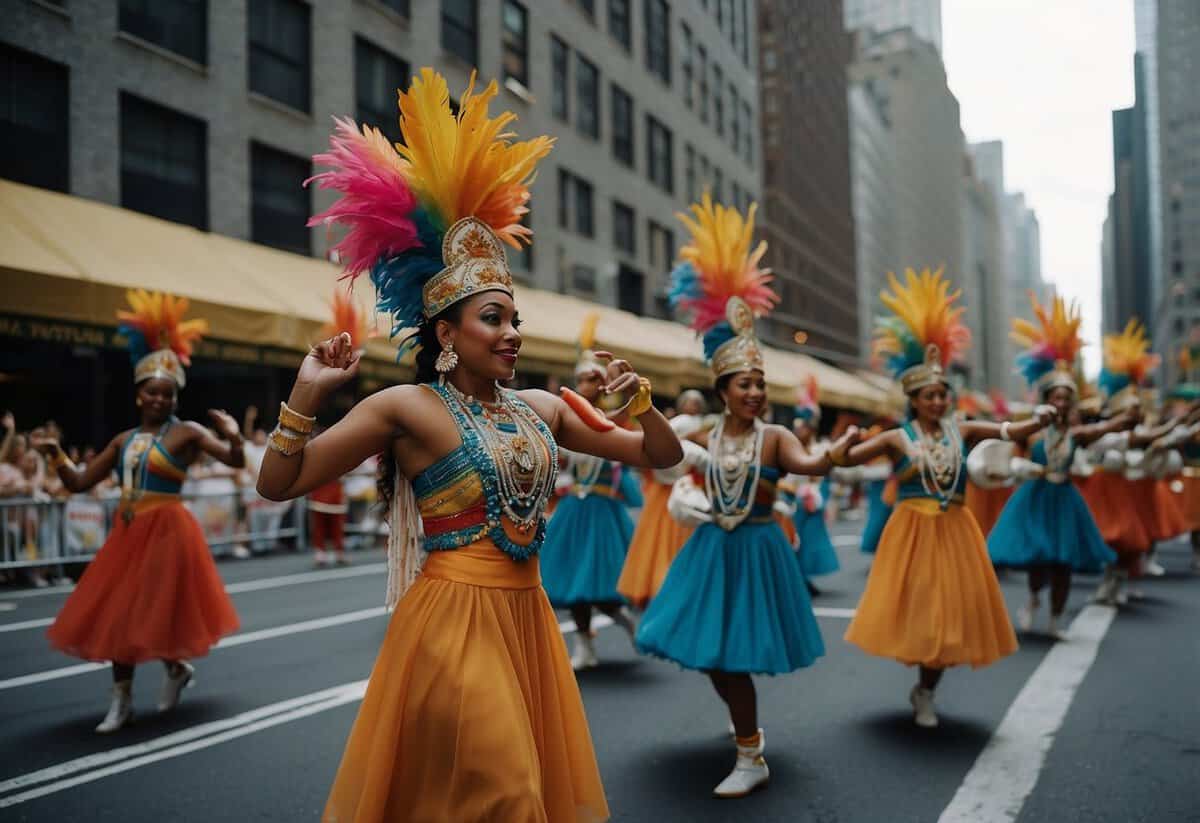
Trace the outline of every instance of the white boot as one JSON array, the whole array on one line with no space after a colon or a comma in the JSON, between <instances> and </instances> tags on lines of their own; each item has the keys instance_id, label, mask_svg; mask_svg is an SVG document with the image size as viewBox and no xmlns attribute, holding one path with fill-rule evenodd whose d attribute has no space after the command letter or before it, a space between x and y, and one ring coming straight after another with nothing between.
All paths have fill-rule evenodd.
<instances>
[{"instance_id":1,"label":"white boot","mask_svg":"<svg viewBox=\"0 0 1200 823\"><path fill-rule=\"evenodd\" d=\"M769 780L769 770L763 755L765 744L765 735L760 727L753 743L749 745L737 744L737 758L733 771L712 791L715 797L726 799L745 797L755 790L767 784Z\"/></svg>"},{"instance_id":2,"label":"white boot","mask_svg":"<svg viewBox=\"0 0 1200 823\"><path fill-rule=\"evenodd\" d=\"M1124 587L1127 583L1129 579L1129 575L1127 571L1119 569L1115 573L1115 580L1113 592L1113 601L1114 605L1123 606L1129 602L1129 595Z\"/></svg>"},{"instance_id":3,"label":"white boot","mask_svg":"<svg viewBox=\"0 0 1200 823\"><path fill-rule=\"evenodd\" d=\"M105 718L95 729L96 733L107 734L117 731L132 720L133 713L132 708L131 679L113 683L111 703Z\"/></svg>"},{"instance_id":4,"label":"white boot","mask_svg":"<svg viewBox=\"0 0 1200 823\"><path fill-rule=\"evenodd\" d=\"M615 625L619 626L627 633L631 643L635 643L636 625L635 621L632 615L626 607L621 607L612 618Z\"/></svg>"},{"instance_id":5,"label":"white boot","mask_svg":"<svg viewBox=\"0 0 1200 823\"><path fill-rule=\"evenodd\" d=\"M192 685L195 669L191 664L185 661L179 661L179 667L176 674L172 674L169 665L161 690L157 707L159 712L166 712L176 707L180 701L184 689Z\"/></svg>"},{"instance_id":6,"label":"white boot","mask_svg":"<svg viewBox=\"0 0 1200 823\"><path fill-rule=\"evenodd\" d=\"M1056 615L1052 613L1049 618L1047 630L1047 635L1055 640L1062 641L1068 639L1065 631L1059 628L1058 621L1061 615Z\"/></svg>"},{"instance_id":7,"label":"white boot","mask_svg":"<svg viewBox=\"0 0 1200 823\"><path fill-rule=\"evenodd\" d=\"M1160 577L1166 575L1166 570L1157 560L1157 552L1155 551L1148 554L1143 565L1143 570L1146 575L1154 577Z\"/></svg>"},{"instance_id":8,"label":"white boot","mask_svg":"<svg viewBox=\"0 0 1200 823\"><path fill-rule=\"evenodd\" d=\"M1116 568L1109 567L1105 571L1104 577L1093 598L1095 602L1104 605L1113 606L1117 605L1116 599L1118 583Z\"/></svg>"},{"instance_id":9,"label":"white boot","mask_svg":"<svg viewBox=\"0 0 1200 823\"><path fill-rule=\"evenodd\" d=\"M939 721L934 708L934 690L924 688L917 684L913 688L910 694L910 702L914 710L914 721L920 728L934 728L938 726Z\"/></svg>"},{"instance_id":10,"label":"white boot","mask_svg":"<svg viewBox=\"0 0 1200 823\"><path fill-rule=\"evenodd\" d=\"M1027 632L1031 630L1033 625L1035 615L1040 605L1038 598L1032 594L1027 604L1018 609L1017 618L1018 628L1023 632Z\"/></svg>"},{"instance_id":11,"label":"white boot","mask_svg":"<svg viewBox=\"0 0 1200 823\"><path fill-rule=\"evenodd\" d=\"M572 668L577 671L597 667L599 662L594 647L594 642L589 632L576 631L575 649L571 659Z\"/></svg>"}]
</instances>

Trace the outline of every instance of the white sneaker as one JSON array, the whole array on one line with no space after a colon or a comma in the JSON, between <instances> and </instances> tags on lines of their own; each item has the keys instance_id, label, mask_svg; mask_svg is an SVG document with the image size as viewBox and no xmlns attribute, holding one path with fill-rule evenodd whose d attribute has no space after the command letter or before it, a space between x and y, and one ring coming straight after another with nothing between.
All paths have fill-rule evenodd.
<instances>
[{"instance_id":1,"label":"white sneaker","mask_svg":"<svg viewBox=\"0 0 1200 823\"><path fill-rule=\"evenodd\" d=\"M575 649L571 659L572 668L577 671L596 667L599 663L594 647L593 639L588 633L576 631Z\"/></svg>"},{"instance_id":2,"label":"white sneaker","mask_svg":"<svg viewBox=\"0 0 1200 823\"><path fill-rule=\"evenodd\" d=\"M621 607L613 618L613 622L627 633L631 643L635 643L636 623L632 615L626 607Z\"/></svg>"},{"instance_id":3,"label":"white sneaker","mask_svg":"<svg viewBox=\"0 0 1200 823\"><path fill-rule=\"evenodd\" d=\"M192 685L195 669L191 664L185 661L180 661L177 675L172 675L169 668L161 689L157 707L159 712L166 712L176 707L180 701L184 689Z\"/></svg>"},{"instance_id":4,"label":"white sneaker","mask_svg":"<svg viewBox=\"0 0 1200 823\"><path fill-rule=\"evenodd\" d=\"M923 688L919 684L914 686L910 694L910 702L914 710L914 721L920 728L935 728L940 723L934 709L934 690Z\"/></svg>"},{"instance_id":5,"label":"white sneaker","mask_svg":"<svg viewBox=\"0 0 1200 823\"><path fill-rule=\"evenodd\" d=\"M1119 581L1114 571L1110 569L1105 572L1104 577L1093 598L1096 603L1113 607L1117 606L1117 590Z\"/></svg>"},{"instance_id":6,"label":"white sneaker","mask_svg":"<svg viewBox=\"0 0 1200 823\"><path fill-rule=\"evenodd\" d=\"M1065 641L1067 638L1066 632L1058 627L1058 616L1051 614L1049 620L1047 630L1047 636L1059 641Z\"/></svg>"},{"instance_id":7,"label":"white sneaker","mask_svg":"<svg viewBox=\"0 0 1200 823\"><path fill-rule=\"evenodd\" d=\"M105 734L116 732L132 720L133 715L131 687L133 681L125 680L113 684L110 706L106 715L100 724L95 728L95 732Z\"/></svg>"},{"instance_id":8,"label":"white sneaker","mask_svg":"<svg viewBox=\"0 0 1200 823\"><path fill-rule=\"evenodd\" d=\"M750 746L737 745L737 757L733 771L712 791L715 797L725 799L745 797L757 789L766 785L769 780L769 770L763 755L765 744L765 737L762 729L759 728L757 744Z\"/></svg>"},{"instance_id":9,"label":"white sneaker","mask_svg":"<svg viewBox=\"0 0 1200 823\"><path fill-rule=\"evenodd\" d=\"M317 549L314 553L314 566L318 568L324 567L330 565L330 560L326 551Z\"/></svg>"},{"instance_id":10,"label":"white sneaker","mask_svg":"<svg viewBox=\"0 0 1200 823\"><path fill-rule=\"evenodd\" d=\"M1155 556L1151 556L1146 559L1143 570L1146 575L1156 577L1161 577L1166 574L1166 570L1157 560Z\"/></svg>"},{"instance_id":11,"label":"white sneaker","mask_svg":"<svg viewBox=\"0 0 1200 823\"><path fill-rule=\"evenodd\" d=\"M232 547L232 556L237 559L247 559L252 556L251 551L244 545L239 544Z\"/></svg>"},{"instance_id":12,"label":"white sneaker","mask_svg":"<svg viewBox=\"0 0 1200 823\"><path fill-rule=\"evenodd\" d=\"M1033 624L1035 615L1040 605L1039 600L1035 597L1031 597L1027 603L1018 609L1017 618L1018 627L1021 631L1026 632L1031 631Z\"/></svg>"}]
</instances>

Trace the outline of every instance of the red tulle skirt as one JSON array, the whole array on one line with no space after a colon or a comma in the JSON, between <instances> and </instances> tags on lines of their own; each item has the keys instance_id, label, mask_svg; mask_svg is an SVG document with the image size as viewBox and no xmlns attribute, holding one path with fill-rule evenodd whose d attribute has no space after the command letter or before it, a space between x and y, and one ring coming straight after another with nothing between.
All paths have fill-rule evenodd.
<instances>
[{"instance_id":1,"label":"red tulle skirt","mask_svg":"<svg viewBox=\"0 0 1200 823\"><path fill-rule=\"evenodd\" d=\"M998 519L1002 510L1015 490L1016 486L1002 487L991 489L984 489L968 481L965 497L965 504L967 508L975 517L985 537L990 534Z\"/></svg>"},{"instance_id":2,"label":"red tulle skirt","mask_svg":"<svg viewBox=\"0 0 1200 823\"><path fill-rule=\"evenodd\" d=\"M1076 478L1075 482L1091 512L1106 544L1119 553L1148 552L1154 539L1147 527L1147 520L1141 510L1153 506L1153 501L1147 497L1145 485L1138 486L1139 481L1130 481L1120 474L1098 471L1089 476Z\"/></svg>"},{"instance_id":3,"label":"red tulle skirt","mask_svg":"<svg viewBox=\"0 0 1200 823\"><path fill-rule=\"evenodd\" d=\"M145 504L128 524L118 514L109 538L93 560L47 633L51 644L63 652L83 659L131 664L157 659L174 660L203 656L221 637L238 629L239 619L221 580L199 524L176 497L167 502Z\"/></svg>"}]
</instances>

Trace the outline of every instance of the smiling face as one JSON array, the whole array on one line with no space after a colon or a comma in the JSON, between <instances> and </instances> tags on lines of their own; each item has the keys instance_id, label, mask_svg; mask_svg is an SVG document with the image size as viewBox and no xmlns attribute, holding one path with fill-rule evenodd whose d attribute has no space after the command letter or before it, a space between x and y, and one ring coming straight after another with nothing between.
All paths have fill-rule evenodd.
<instances>
[{"instance_id":1,"label":"smiling face","mask_svg":"<svg viewBox=\"0 0 1200 823\"><path fill-rule=\"evenodd\" d=\"M1045 395L1044 401L1055 408L1057 421L1061 423L1067 421L1071 409L1073 405L1074 393L1068 388L1064 386L1059 386L1054 388Z\"/></svg>"},{"instance_id":2,"label":"smiling face","mask_svg":"<svg viewBox=\"0 0 1200 823\"><path fill-rule=\"evenodd\" d=\"M947 386L941 383L925 386L910 395L910 402L917 418L921 421L931 424L939 422L946 414L949 408L949 391Z\"/></svg>"},{"instance_id":3,"label":"smiling face","mask_svg":"<svg viewBox=\"0 0 1200 823\"><path fill-rule=\"evenodd\" d=\"M502 291L490 291L474 295L463 302L460 318L457 324L444 320L438 321L437 334L442 345L452 342L459 359L459 366L478 378L489 381L504 381L513 378L522 339L518 328L521 322L512 297Z\"/></svg>"},{"instance_id":4,"label":"smiling face","mask_svg":"<svg viewBox=\"0 0 1200 823\"><path fill-rule=\"evenodd\" d=\"M156 425L164 423L175 410L177 399L177 386L174 381L166 378L156 377L142 381L137 387L137 396L141 409L143 420L146 424Z\"/></svg>"},{"instance_id":5,"label":"smiling face","mask_svg":"<svg viewBox=\"0 0 1200 823\"><path fill-rule=\"evenodd\" d=\"M756 369L734 373L718 390L728 412L735 417L746 422L751 422L765 410L767 402L767 391L764 373Z\"/></svg>"}]
</instances>

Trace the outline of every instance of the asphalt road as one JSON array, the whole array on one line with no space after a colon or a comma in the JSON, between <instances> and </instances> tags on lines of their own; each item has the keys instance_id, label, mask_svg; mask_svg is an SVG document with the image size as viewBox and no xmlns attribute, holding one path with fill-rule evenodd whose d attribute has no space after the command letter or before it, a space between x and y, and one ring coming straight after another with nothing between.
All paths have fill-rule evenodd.
<instances>
[{"instance_id":1,"label":"asphalt road","mask_svg":"<svg viewBox=\"0 0 1200 823\"><path fill-rule=\"evenodd\" d=\"M865 580L869 561L854 546L857 522L835 528L843 571L817 581L825 592L816 601L828 654L809 670L757 681L772 781L769 788L743 801L715 801L709 792L733 764L723 708L703 676L636 655L618 629L603 629L597 644L604 664L579 680L614 821L952 821L1200 821L1200 577L1188 573L1189 548L1180 540L1160 550L1169 575L1142 583L1146 597L1122 609L1112 622L1100 607L1088 608L1063 645L1023 635L1020 652L989 668L948 672L937 697L942 726L929 732L914 728L906 699L915 673L897 664L866 656L841 639ZM358 553L352 568L311 573L307 558L284 555L220 564L244 624L233 640L197 663L197 682L176 712L162 717L153 712L163 668L154 664L139 668L135 685L137 723L115 736L92 733L107 705L109 671L51 652L44 638L45 625L66 598L64 592L0 593L0 821L317 821L384 630L382 556ZM1068 608L1072 619L1084 608L1096 579L1079 577ZM1024 599L1024 576L1012 573L1001 581L1011 611Z\"/></svg>"}]
</instances>

